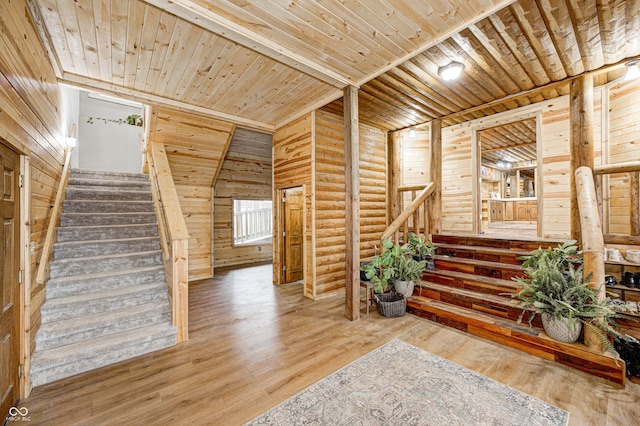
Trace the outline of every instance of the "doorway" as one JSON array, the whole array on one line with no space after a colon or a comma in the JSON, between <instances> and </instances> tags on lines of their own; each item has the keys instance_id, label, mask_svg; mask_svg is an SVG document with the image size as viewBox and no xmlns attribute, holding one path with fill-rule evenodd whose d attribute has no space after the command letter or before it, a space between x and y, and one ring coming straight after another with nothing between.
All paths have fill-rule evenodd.
<instances>
[{"instance_id":1,"label":"doorway","mask_svg":"<svg viewBox=\"0 0 640 426\"><path fill-rule=\"evenodd\" d=\"M490 235L515 235L529 237L539 237L539 220L540 180L538 176L538 152L537 117L525 119L479 130L477 136L480 168L479 173L478 201L481 208L479 212L478 223L479 233Z\"/></svg>"},{"instance_id":2,"label":"doorway","mask_svg":"<svg viewBox=\"0 0 640 426\"><path fill-rule=\"evenodd\" d=\"M0 193L0 212L2 223L0 230L0 258L2 262L0 270L0 282L2 286L0 293L0 305L2 309L0 313L0 374L1 414L5 419L10 409L18 399L19 393L19 346L20 292L19 275L20 257L19 253L20 241L20 194L19 190L20 168L20 156L0 143L0 162L1 166Z\"/></svg>"},{"instance_id":3,"label":"doorway","mask_svg":"<svg viewBox=\"0 0 640 426\"><path fill-rule=\"evenodd\" d=\"M281 266L282 270L280 284L290 283L303 280L304 272L304 196L302 187L295 187L280 190L279 198L281 202L281 220L282 238L280 238L280 244Z\"/></svg>"}]
</instances>

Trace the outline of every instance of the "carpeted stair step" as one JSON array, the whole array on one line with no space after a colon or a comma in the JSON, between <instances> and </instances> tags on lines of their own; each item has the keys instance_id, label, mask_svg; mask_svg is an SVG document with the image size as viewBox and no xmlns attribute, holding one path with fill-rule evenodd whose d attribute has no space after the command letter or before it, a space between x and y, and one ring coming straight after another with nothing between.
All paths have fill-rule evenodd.
<instances>
[{"instance_id":1,"label":"carpeted stair step","mask_svg":"<svg viewBox=\"0 0 640 426\"><path fill-rule=\"evenodd\" d=\"M160 239L157 237L147 237L105 240L83 241L78 242L74 241L58 243L54 244L54 255L56 260L84 257L109 255L115 253L123 254L128 253L151 251L160 250Z\"/></svg>"},{"instance_id":2,"label":"carpeted stair step","mask_svg":"<svg viewBox=\"0 0 640 426\"><path fill-rule=\"evenodd\" d=\"M60 218L60 227L73 226L108 226L115 225L138 224L145 224L156 223L156 217L154 212L136 212L132 213L63 213Z\"/></svg>"},{"instance_id":3,"label":"carpeted stair step","mask_svg":"<svg viewBox=\"0 0 640 426\"><path fill-rule=\"evenodd\" d=\"M94 293L122 288L154 283L164 282L165 278L164 271L164 267L160 265L152 266L142 267L97 273L69 276L50 279L47 283L46 294L47 300L64 297Z\"/></svg>"},{"instance_id":4,"label":"carpeted stair step","mask_svg":"<svg viewBox=\"0 0 640 426\"><path fill-rule=\"evenodd\" d=\"M506 293L514 293L519 291L520 287L515 281L477 275L461 272L446 270L428 270L423 272L423 280L426 281L475 291L488 294L499 295Z\"/></svg>"},{"instance_id":5,"label":"carpeted stair step","mask_svg":"<svg viewBox=\"0 0 640 426\"><path fill-rule=\"evenodd\" d=\"M67 187L65 199L68 200L121 200L144 201L152 201L152 196L150 190L138 190L138 191L127 189L110 190L106 189L97 190L72 187Z\"/></svg>"},{"instance_id":6,"label":"carpeted stair step","mask_svg":"<svg viewBox=\"0 0 640 426\"><path fill-rule=\"evenodd\" d=\"M478 260L519 265L523 262L520 257L531 255L531 251L503 249L490 247L476 246L469 246L450 244L436 244L436 255Z\"/></svg>"},{"instance_id":7,"label":"carpeted stair step","mask_svg":"<svg viewBox=\"0 0 640 426\"><path fill-rule=\"evenodd\" d=\"M56 278L60 277L103 272L149 266L162 265L162 254L161 250L155 250L143 252L110 255L104 256L93 256L87 257L55 260L51 262L50 269L50 278Z\"/></svg>"},{"instance_id":8,"label":"carpeted stair step","mask_svg":"<svg viewBox=\"0 0 640 426\"><path fill-rule=\"evenodd\" d=\"M61 347L46 351L36 352L32 359L31 370L31 378L33 386L38 386L121 361L172 346L176 344L176 328L168 324L160 324L135 329Z\"/></svg>"},{"instance_id":9,"label":"carpeted stair step","mask_svg":"<svg viewBox=\"0 0 640 426\"><path fill-rule=\"evenodd\" d=\"M117 310L126 307L130 307L150 303L168 303L167 283L162 282L115 289L111 290L46 300L41 309L42 324L52 322L82 317L82 316Z\"/></svg>"},{"instance_id":10,"label":"carpeted stair step","mask_svg":"<svg viewBox=\"0 0 640 426\"><path fill-rule=\"evenodd\" d=\"M503 263L472 259L435 255L434 260L437 269L454 271L507 280L526 275L521 266L508 263Z\"/></svg>"},{"instance_id":11,"label":"carpeted stair step","mask_svg":"<svg viewBox=\"0 0 640 426\"><path fill-rule=\"evenodd\" d=\"M101 180L124 181L148 182L149 178L147 174L137 173L116 172L112 171L105 171L85 169L71 169L71 178Z\"/></svg>"},{"instance_id":12,"label":"carpeted stair step","mask_svg":"<svg viewBox=\"0 0 640 426\"><path fill-rule=\"evenodd\" d=\"M41 332L36 335L36 344L39 350L48 350L62 346L68 345L91 339L138 328L163 323L171 323L171 310L168 304L160 304L150 303L116 310L83 316L81 322L74 318L43 324L40 328Z\"/></svg>"},{"instance_id":13,"label":"carpeted stair step","mask_svg":"<svg viewBox=\"0 0 640 426\"><path fill-rule=\"evenodd\" d=\"M158 227L155 222L146 224L122 225L96 226L73 226L59 227L57 231L57 242L83 241L98 240L106 240L126 238L137 238L158 236Z\"/></svg>"},{"instance_id":14,"label":"carpeted stair step","mask_svg":"<svg viewBox=\"0 0 640 426\"><path fill-rule=\"evenodd\" d=\"M625 375L625 367L623 362L616 364L616 360L610 355L592 351L582 344L574 343L569 344L556 341L550 338L539 328L518 325L516 322L462 307L419 296L412 296L407 301L408 312L456 329L512 347L535 355L550 360L582 370L618 383L624 383Z\"/></svg>"},{"instance_id":15,"label":"carpeted stair step","mask_svg":"<svg viewBox=\"0 0 640 426\"><path fill-rule=\"evenodd\" d=\"M94 179L83 177L75 177L73 176L69 178L68 187L71 187L83 189L104 190L104 189L115 190L133 190L138 191L143 190L150 191L150 180L126 180L104 179Z\"/></svg>"},{"instance_id":16,"label":"carpeted stair step","mask_svg":"<svg viewBox=\"0 0 640 426\"><path fill-rule=\"evenodd\" d=\"M60 216L71 213L122 213L143 212L145 213L154 212L154 203L151 201L127 200L129 201L115 200L65 200L63 204L63 209L64 213Z\"/></svg>"},{"instance_id":17,"label":"carpeted stair step","mask_svg":"<svg viewBox=\"0 0 640 426\"><path fill-rule=\"evenodd\" d=\"M522 308L518 306L517 300L505 295L496 295L460 288L423 281L414 288L414 295L431 299L477 311L493 315L502 318L517 321L523 310ZM541 321L539 316L535 316L533 325L537 327L542 327ZM529 316L525 313L522 320L524 324L528 324Z\"/></svg>"}]
</instances>

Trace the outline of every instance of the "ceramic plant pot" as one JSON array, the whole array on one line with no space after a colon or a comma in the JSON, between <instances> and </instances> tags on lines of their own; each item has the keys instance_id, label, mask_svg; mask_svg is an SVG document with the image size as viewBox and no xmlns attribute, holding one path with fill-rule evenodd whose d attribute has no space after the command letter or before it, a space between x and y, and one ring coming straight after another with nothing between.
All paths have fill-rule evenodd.
<instances>
[{"instance_id":1,"label":"ceramic plant pot","mask_svg":"<svg viewBox=\"0 0 640 426\"><path fill-rule=\"evenodd\" d=\"M548 336L558 341L566 343L574 343L578 338L582 328L582 323L575 319L571 320L573 325L570 324L570 320L567 318L558 318L546 313L542 313L541 316L544 329Z\"/></svg>"},{"instance_id":2,"label":"ceramic plant pot","mask_svg":"<svg viewBox=\"0 0 640 426\"><path fill-rule=\"evenodd\" d=\"M414 284L413 281L400 281L398 280L394 282L395 291L398 293L402 294L405 298L408 298L412 296L414 288Z\"/></svg>"}]
</instances>

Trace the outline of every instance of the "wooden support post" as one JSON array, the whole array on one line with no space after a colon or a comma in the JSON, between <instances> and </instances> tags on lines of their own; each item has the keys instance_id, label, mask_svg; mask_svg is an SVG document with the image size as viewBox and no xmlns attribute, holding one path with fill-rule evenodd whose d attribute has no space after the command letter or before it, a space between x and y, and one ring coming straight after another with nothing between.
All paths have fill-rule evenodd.
<instances>
[{"instance_id":1,"label":"wooden support post","mask_svg":"<svg viewBox=\"0 0 640 426\"><path fill-rule=\"evenodd\" d=\"M360 236L359 223L360 217L359 194L359 131L358 108L358 89L353 86L349 86L344 89L344 114L345 178L346 258L345 303L345 315L350 321L358 320L360 316L360 302L359 298L360 286L359 276L360 248Z\"/></svg>"},{"instance_id":2,"label":"wooden support post","mask_svg":"<svg viewBox=\"0 0 640 426\"><path fill-rule=\"evenodd\" d=\"M571 81L570 86L570 121L571 185L571 201L570 205L571 215L571 238L577 240L580 245L582 240L580 218L577 198L575 174L576 170L583 165L593 169L594 165L593 98L593 75L584 75Z\"/></svg>"},{"instance_id":3,"label":"wooden support post","mask_svg":"<svg viewBox=\"0 0 640 426\"><path fill-rule=\"evenodd\" d=\"M424 233L439 234L442 228L442 140L442 124L441 120L433 120L430 125L430 179L435 185L430 204L431 210L429 216L429 230Z\"/></svg>"},{"instance_id":4,"label":"wooden support post","mask_svg":"<svg viewBox=\"0 0 640 426\"><path fill-rule=\"evenodd\" d=\"M401 213L401 204L399 190L398 190L400 183L400 169L401 149L400 142L401 132L391 132L388 137L388 165L387 169L388 189L389 191L387 199L389 200L388 205L387 227Z\"/></svg>"},{"instance_id":5,"label":"wooden support post","mask_svg":"<svg viewBox=\"0 0 640 426\"><path fill-rule=\"evenodd\" d=\"M640 236L640 205L639 201L640 179L640 172L630 172L630 218L631 236Z\"/></svg>"},{"instance_id":6,"label":"wooden support post","mask_svg":"<svg viewBox=\"0 0 640 426\"><path fill-rule=\"evenodd\" d=\"M583 237L583 271L584 277L591 277L589 286L597 292L599 300L603 300L606 296L606 290L604 284L605 269L604 264L604 240L599 218L594 179L591 168L583 166L575 170L576 194L578 201L578 213L580 217L581 231ZM604 347L596 334L590 328L585 328L584 333L585 345L591 349L604 352Z\"/></svg>"}]
</instances>

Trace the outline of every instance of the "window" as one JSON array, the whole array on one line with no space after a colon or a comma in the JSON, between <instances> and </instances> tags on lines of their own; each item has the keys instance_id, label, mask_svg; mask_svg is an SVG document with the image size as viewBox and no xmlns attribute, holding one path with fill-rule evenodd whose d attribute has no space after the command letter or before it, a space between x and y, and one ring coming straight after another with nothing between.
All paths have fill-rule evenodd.
<instances>
[{"instance_id":1,"label":"window","mask_svg":"<svg viewBox=\"0 0 640 426\"><path fill-rule=\"evenodd\" d=\"M233 239L234 245L260 244L270 242L272 235L272 200L234 200L233 205Z\"/></svg>"}]
</instances>

